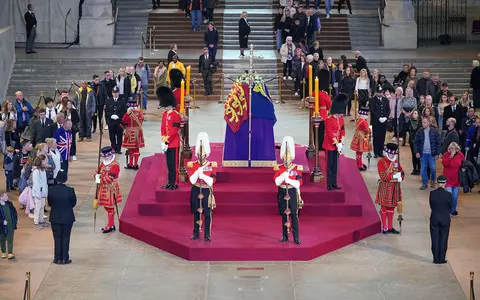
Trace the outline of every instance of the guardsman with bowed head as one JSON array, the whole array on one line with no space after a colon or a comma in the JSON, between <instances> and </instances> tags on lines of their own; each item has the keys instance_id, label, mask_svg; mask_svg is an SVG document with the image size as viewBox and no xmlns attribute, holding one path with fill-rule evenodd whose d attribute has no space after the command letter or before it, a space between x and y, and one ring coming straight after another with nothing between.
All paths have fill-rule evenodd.
<instances>
[{"instance_id":1,"label":"guardsman with bowed head","mask_svg":"<svg viewBox=\"0 0 480 300\"><path fill-rule=\"evenodd\" d=\"M395 209L397 206L397 210L400 214L403 208L401 188L400 184L404 179L404 173L402 168L397 159L398 151L398 145L393 143L388 143L384 148L385 155L379 161L377 166L380 179L376 196L375 203L380 205L381 209L380 209L382 224L382 232L385 234L390 233L399 234L400 232L393 228L393 218Z\"/></svg>"},{"instance_id":2,"label":"guardsman with bowed head","mask_svg":"<svg viewBox=\"0 0 480 300\"><path fill-rule=\"evenodd\" d=\"M430 192L429 200L430 208L431 208L430 223L431 245L433 257L433 262L436 264L443 264L447 262L445 258L448 246L448 241L451 218L450 212L451 213L453 202L451 193L445 190L445 186L447 182L447 176L441 175L437 178L438 188L435 190Z\"/></svg>"},{"instance_id":3,"label":"guardsman with bowed head","mask_svg":"<svg viewBox=\"0 0 480 300\"><path fill-rule=\"evenodd\" d=\"M138 161L140 154L140 150L138 149L145 147L145 145L143 133L142 126L144 119L142 112L137 108L137 102L133 99L129 99L127 113L124 114L122 118L122 127L124 128L124 132L122 144L122 147L127 149L126 154L128 158L127 166L124 167L127 169L139 169Z\"/></svg>"},{"instance_id":4,"label":"guardsman with bowed head","mask_svg":"<svg viewBox=\"0 0 480 300\"><path fill-rule=\"evenodd\" d=\"M319 93L319 112L320 116L322 119L324 121L328 118L328 113L331 108L332 104L330 97L327 92L320 90ZM321 122L319 126L318 140L317 145L320 145L317 149L317 151L321 151L322 150L325 133L325 123L326 122Z\"/></svg>"},{"instance_id":5,"label":"guardsman with bowed head","mask_svg":"<svg viewBox=\"0 0 480 300\"><path fill-rule=\"evenodd\" d=\"M348 95L344 93L340 93L335 97L330 110L330 114L325 121L325 138L323 142L323 147L326 151L327 161L327 190L338 190L342 188L337 185L338 158L340 153L342 153L345 135L345 131L343 115L345 113L346 105L348 101Z\"/></svg>"},{"instance_id":6,"label":"guardsman with bowed head","mask_svg":"<svg viewBox=\"0 0 480 300\"><path fill-rule=\"evenodd\" d=\"M283 138L280 150L280 155L284 162L283 164L274 167L274 179L275 183L278 187L278 191L277 196L279 213L282 217L282 238L280 242L287 242L289 238L288 234L291 226L294 240L295 244L300 244L298 222L298 209L304 206L300 196L300 187L303 183L302 176L303 166L294 164L292 163L295 158L295 146L293 138L289 136ZM291 223L288 218L290 215Z\"/></svg>"},{"instance_id":7,"label":"guardsman with bowed head","mask_svg":"<svg viewBox=\"0 0 480 300\"><path fill-rule=\"evenodd\" d=\"M99 170L99 173L95 174L96 183L99 184L98 191L98 202L93 204L95 209L98 206L103 206L107 212L108 218L108 223L102 230L103 233L108 233L116 230L114 220L115 209L118 203L122 203L122 197L118 181L120 170L120 165L115 159L115 151L110 145L102 148L100 153L102 160Z\"/></svg>"},{"instance_id":8,"label":"guardsman with bowed head","mask_svg":"<svg viewBox=\"0 0 480 300\"><path fill-rule=\"evenodd\" d=\"M161 132L162 139L161 150L165 154L168 171L168 182L161 188L172 190L178 189L178 175L179 153L179 149L181 141L180 135L181 119L179 112L175 110L176 104L176 100L173 93L169 87L164 87L162 86L157 89L156 93L161 105L165 110L162 115Z\"/></svg>"},{"instance_id":9,"label":"guardsman with bowed head","mask_svg":"<svg viewBox=\"0 0 480 300\"><path fill-rule=\"evenodd\" d=\"M211 239L211 230L212 212L215 207L215 201L212 192L212 187L216 180L216 174L217 162L208 161L207 159L210 154L210 146L208 134L202 131L197 137L196 146L195 148L196 152L197 160L188 162L187 167L188 176L192 186L190 197L191 211L194 215L193 230L193 235L191 236L191 240L195 240L199 238L199 234L202 223L202 213L204 216L204 224L205 222L204 237L205 241L209 242Z\"/></svg>"},{"instance_id":10,"label":"guardsman with bowed head","mask_svg":"<svg viewBox=\"0 0 480 300\"><path fill-rule=\"evenodd\" d=\"M171 69L169 73L169 75L173 92L174 95L176 100L176 104L175 109L180 112L181 89L181 81L185 79L183 73L178 69ZM186 86L184 92L186 96Z\"/></svg>"},{"instance_id":11,"label":"guardsman with bowed head","mask_svg":"<svg viewBox=\"0 0 480 300\"><path fill-rule=\"evenodd\" d=\"M363 163L362 158L364 152L372 152L372 146L370 142L371 129L367 121L369 113L369 108L360 108L358 112L359 118L357 119L355 132L350 146L351 150L356 151L356 158L357 166L360 171L365 171L368 167Z\"/></svg>"}]
</instances>

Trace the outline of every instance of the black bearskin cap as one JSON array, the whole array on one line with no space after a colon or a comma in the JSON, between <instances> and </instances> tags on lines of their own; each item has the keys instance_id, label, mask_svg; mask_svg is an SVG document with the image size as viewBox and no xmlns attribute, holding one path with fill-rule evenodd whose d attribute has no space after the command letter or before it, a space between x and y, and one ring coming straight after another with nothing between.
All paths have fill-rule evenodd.
<instances>
[{"instance_id":1,"label":"black bearskin cap","mask_svg":"<svg viewBox=\"0 0 480 300\"><path fill-rule=\"evenodd\" d=\"M349 99L348 95L345 93L340 93L335 97L330 110L330 114L344 114L346 110L347 102L348 104Z\"/></svg>"},{"instance_id":2,"label":"black bearskin cap","mask_svg":"<svg viewBox=\"0 0 480 300\"><path fill-rule=\"evenodd\" d=\"M161 86L156 91L157 98L159 99L161 108L162 107L167 107L169 106L176 107L176 100L174 95L172 91L169 87Z\"/></svg>"},{"instance_id":3,"label":"black bearskin cap","mask_svg":"<svg viewBox=\"0 0 480 300\"><path fill-rule=\"evenodd\" d=\"M178 69L171 69L169 73L170 82L173 87L176 88L180 88L182 79L184 79L184 76L182 72Z\"/></svg>"}]
</instances>

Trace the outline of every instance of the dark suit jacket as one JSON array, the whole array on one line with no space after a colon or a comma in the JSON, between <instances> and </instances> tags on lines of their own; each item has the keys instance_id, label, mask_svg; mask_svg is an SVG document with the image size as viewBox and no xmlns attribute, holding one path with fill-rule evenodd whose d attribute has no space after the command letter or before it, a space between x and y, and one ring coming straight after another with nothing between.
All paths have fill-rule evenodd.
<instances>
[{"instance_id":1,"label":"dark suit jacket","mask_svg":"<svg viewBox=\"0 0 480 300\"><path fill-rule=\"evenodd\" d=\"M430 191L429 202L431 210L430 221L432 223L439 223L443 225L449 225L451 220L450 215L452 207L452 194L448 192L443 188L439 188L431 192Z\"/></svg>"},{"instance_id":2,"label":"dark suit jacket","mask_svg":"<svg viewBox=\"0 0 480 300\"><path fill-rule=\"evenodd\" d=\"M51 208L50 216L49 219L51 223L62 224L71 224L75 222L75 218L73 209L76 205L77 199L74 189L61 183L61 184L56 185L49 187L48 199L48 203Z\"/></svg>"},{"instance_id":3,"label":"dark suit jacket","mask_svg":"<svg viewBox=\"0 0 480 300\"><path fill-rule=\"evenodd\" d=\"M34 146L38 143L44 143L46 139L47 138L51 137L51 127L53 123L54 122L50 119L46 118L45 120L45 124L43 127L40 119L36 120L31 126L32 138L31 137L32 145Z\"/></svg>"},{"instance_id":4,"label":"dark suit jacket","mask_svg":"<svg viewBox=\"0 0 480 300\"><path fill-rule=\"evenodd\" d=\"M210 66L212 63L212 56L209 56L208 59L205 59L205 54L204 56L203 54L199 56L199 73L206 73L210 71L211 71Z\"/></svg>"},{"instance_id":5,"label":"dark suit jacket","mask_svg":"<svg viewBox=\"0 0 480 300\"><path fill-rule=\"evenodd\" d=\"M307 35L308 36L310 36L318 30L317 25L317 23L316 16L312 16L314 15L310 16L310 22L308 22L308 17L305 18L305 24Z\"/></svg>"},{"instance_id":6,"label":"dark suit jacket","mask_svg":"<svg viewBox=\"0 0 480 300\"><path fill-rule=\"evenodd\" d=\"M180 61L180 57L179 59L177 52L176 54L173 50L170 50L168 53L167 62L168 60L167 66L172 60L173 62L173 56L177 55L179 61Z\"/></svg>"},{"instance_id":7,"label":"dark suit jacket","mask_svg":"<svg viewBox=\"0 0 480 300\"><path fill-rule=\"evenodd\" d=\"M390 109L389 100L385 97L383 95L381 101L378 100L377 96L373 96L369 101L370 110L371 114L371 123L376 122L378 122L379 117L384 117L388 118L390 114ZM382 109L380 108L383 108L383 112L382 114Z\"/></svg>"},{"instance_id":8,"label":"dark suit jacket","mask_svg":"<svg viewBox=\"0 0 480 300\"><path fill-rule=\"evenodd\" d=\"M369 74L368 66L367 68L367 63L366 59L362 56L359 56L356 61L356 65L355 66L358 72L359 72L363 69L366 69Z\"/></svg>"},{"instance_id":9,"label":"dark suit jacket","mask_svg":"<svg viewBox=\"0 0 480 300\"><path fill-rule=\"evenodd\" d=\"M108 98L105 104L105 115L106 121L108 126L118 124L120 124L122 118L127 111L128 107L125 98L120 96L118 100L115 103L114 98ZM111 116L115 114L120 118L116 120L111 119Z\"/></svg>"},{"instance_id":10,"label":"dark suit jacket","mask_svg":"<svg viewBox=\"0 0 480 300\"><path fill-rule=\"evenodd\" d=\"M27 37L30 36L31 30L32 32L33 27L37 25L37 21L34 13L30 13L28 10L24 15L24 17L26 24Z\"/></svg>"},{"instance_id":11,"label":"dark suit jacket","mask_svg":"<svg viewBox=\"0 0 480 300\"><path fill-rule=\"evenodd\" d=\"M242 18L239 21L239 38L244 38L249 35L251 30L249 24L244 20L246 19Z\"/></svg>"},{"instance_id":12,"label":"dark suit jacket","mask_svg":"<svg viewBox=\"0 0 480 300\"><path fill-rule=\"evenodd\" d=\"M59 128L63 126L60 125L60 127L58 126L58 122L54 122L50 127L50 136L48 137L53 137L55 133L55 131Z\"/></svg>"},{"instance_id":13,"label":"dark suit jacket","mask_svg":"<svg viewBox=\"0 0 480 300\"><path fill-rule=\"evenodd\" d=\"M480 89L480 67L474 67L471 73L470 82L470 87L474 90Z\"/></svg>"},{"instance_id":14,"label":"dark suit jacket","mask_svg":"<svg viewBox=\"0 0 480 300\"><path fill-rule=\"evenodd\" d=\"M447 105L444 109L444 114L443 125L445 129L445 124L449 117L450 118L455 118L456 120L456 124L455 128L458 130L461 130L461 123L463 118L465 114L465 111L463 107L459 104L457 104L456 107L455 111L452 110L452 106L451 105Z\"/></svg>"}]
</instances>

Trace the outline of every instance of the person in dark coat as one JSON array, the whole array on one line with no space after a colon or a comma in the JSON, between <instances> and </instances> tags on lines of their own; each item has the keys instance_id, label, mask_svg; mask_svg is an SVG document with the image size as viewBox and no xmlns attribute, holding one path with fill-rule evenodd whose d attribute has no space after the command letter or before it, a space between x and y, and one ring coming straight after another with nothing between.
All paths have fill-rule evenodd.
<instances>
[{"instance_id":1,"label":"person in dark coat","mask_svg":"<svg viewBox=\"0 0 480 300\"><path fill-rule=\"evenodd\" d=\"M381 86L377 86L376 91L376 95L370 99L369 103L371 115L371 122L373 135L373 139L374 157L383 157L383 151L385 140L388 116L390 115L390 108L389 101L383 94L383 90Z\"/></svg>"},{"instance_id":2,"label":"person in dark coat","mask_svg":"<svg viewBox=\"0 0 480 300\"><path fill-rule=\"evenodd\" d=\"M303 25L299 19L295 19L291 29L291 35L294 43L296 44L300 42L305 36L306 30L305 26Z\"/></svg>"},{"instance_id":3,"label":"person in dark coat","mask_svg":"<svg viewBox=\"0 0 480 300\"><path fill-rule=\"evenodd\" d=\"M470 87L472 88L473 94L473 98L474 106L475 110L480 108L480 63L477 59L472 62L473 71L472 69L470 80Z\"/></svg>"},{"instance_id":4,"label":"person in dark coat","mask_svg":"<svg viewBox=\"0 0 480 300\"><path fill-rule=\"evenodd\" d=\"M248 15L246 11L243 11L240 17L239 24L238 22L239 29L238 36L239 34L240 53L240 57L244 57L244 49L249 47L248 46L248 37L251 31L250 26L247 19Z\"/></svg>"},{"instance_id":5,"label":"person in dark coat","mask_svg":"<svg viewBox=\"0 0 480 300\"><path fill-rule=\"evenodd\" d=\"M171 62L173 61L173 57L176 55L179 61L180 59L178 55L178 49L177 44L171 44L169 48L169 50L167 58L167 65Z\"/></svg>"},{"instance_id":6,"label":"person in dark coat","mask_svg":"<svg viewBox=\"0 0 480 300\"><path fill-rule=\"evenodd\" d=\"M103 119L103 115L105 102L108 97L108 92L106 87L104 86L103 81L100 81L100 77L97 75L93 75L93 81L91 85L95 93L96 103L96 109L95 113L92 117L92 133L95 133L97 128L97 117L99 126L104 125L102 119ZM104 128L98 128L101 130Z\"/></svg>"},{"instance_id":7,"label":"person in dark coat","mask_svg":"<svg viewBox=\"0 0 480 300\"><path fill-rule=\"evenodd\" d=\"M32 4L28 4L27 7L28 11L24 14L24 18L26 25L26 34L27 38L26 43L26 49L25 49L27 54L36 53L38 53L37 52L33 50L36 36L37 21L34 13Z\"/></svg>"},{"instance_id":8,"label":"person in dark coat","mask_svg":"<svg viewBox=\"0 0 480 300\"><path fill-rule=\"evenodd\" d=\"M0 197L0 246L2 254L2 259L9 258L7 259L12 260L16 258L13 252L14 236L14 232L17 228L18 216L17 212L13 204L8 199L7 193Z\"/></svg>"},{"instance_id":9,"label":"person in dark coat","mask_svg":"<svg viewBox=\"0 0 480 300\"><path fill-rule=\"evenodd\" d=\"M433 257L433 264L444 264L448 262L445 260L448 244L448 239L451 219L450 214L452 207L452 194L445 190L447 179L444 175L438 176L437 182L439 187L430 193L429 199L430 209L431 207L430 224L431 246Z\"/></svg>"},{"instance_id":10,"label":"person in dark coat","mask_svg":"<svg viewBox=\"0 0 480 300\"><path fill-rule=\"evenodd\" d=\"M73 224L75 221L75 217L73 209L76 205L77 201L75 190L71 187L64 184L67 179L66 173L61 169L57 175L56 179L58 184L49 188L48 199L48 203L51 208L49 220L50 221L54 239L54 258L53 262L56 264L68 264L73 261L69 258L69 251L70 237Z\"/></svg>"},{"instance_id":11,"label":"person in dark coat","mask_svg":"<svg viewBox=\"0 0 480 300\"><path fill-rule=\"evenodd\" d=\"M119 96L119 90L116 86L112 91L113 97L107 99L105 106L105 117L108 127L111 146L117 154L121 154L121 150L123 131L121 127L121 121L123 116L127 111L127 100L124 98Z\"/></svg>"},{"instance_id":12,"label":"person in dark coat","mask_svg":"<svg viewBox=\"0 0 480 300\"><path fill-rule=\"evenodd\" d=\"M54 122L50 119L46 118L46 112L44 108L40 108L39 111L39 119L34 122L31 125L32 133L32 137L31 141L34 148L37 143L44 143L46 139L46 138L50 137L51 131L51 127L53 123Z\"/></svg>"},{"instance_id":13,"label":"person in dark coat","mask_svg":"<svg viewBox=\"0 0 480 300\"><path fill-rule=\"evenodd\" d=\"M212 69L214 57L212 57L209 53L209 48L205 47L203 50L203 54L199 56L199 62L198 71L202 74L204 87L205 91L204 95L207 96L213 94L212 79Z\"/></svg>"},{"instance_id":14,"label":"person in dark coat","mask_svg":"<svg viewBox=\"0 0 480 300\"><path fill-rule=\"evenodd\" d=\"M449 95L449 105L448 105L444 108L443 121L443 128L446 128L446 121L450 118L454 118L456 121L455 127L457 131L461 130L461 125L462 120L465 115L465 111L461 104L457 104L457 100L455 96L451 95L450 97Z\"/></svg>"},{"instance_id":15,"label":"person in dark coat","mask_svg":"<svg viewBox=\"0 0 480 300\"><path fill-rule=\"evenodd\" d=\"M219 40L219 35L217 30L214 26L214 24L210 22L208 26L208 28L205 32L204 37L205 44L208 49L208 53L211 58L212 61L215 61L216 54L217 52L217 48ZM209 0L212 1L214 0Z\"/></svg>"},{"instance_id":16,"label":"person in dark coat","mask_svg":"<svg viewBox=\"0 0 480 300\"><path fill-rule=\"evenodd\" d=\"M360 51L355 51L356 62L355 67L357 70L357 72L359 72L363 69L366 69L367 71L368 76L370 77L370 73L368 67L367 68L367 63L366 59L362 56L361 55Z\"/></svg>"}]
</instances>

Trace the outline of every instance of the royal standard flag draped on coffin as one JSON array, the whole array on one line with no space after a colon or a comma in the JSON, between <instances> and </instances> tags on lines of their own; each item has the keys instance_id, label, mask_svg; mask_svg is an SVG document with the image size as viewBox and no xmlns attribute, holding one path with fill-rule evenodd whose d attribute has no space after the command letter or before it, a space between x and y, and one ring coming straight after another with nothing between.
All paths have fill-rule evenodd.
<instances>
[{"instance_id":1,"label":"royal standard flag draped on coffin","mask_svg":"<svg viewBox=\"0 0 480 300\"><path fill-rule=\"evenodd\" d=\"M249 88L248 84L242 84L237 82L233 84L224 106L224 118L227 124L235 134L239 130L244 121L248 119Z\"/></svg>"}]
</instances>

